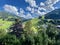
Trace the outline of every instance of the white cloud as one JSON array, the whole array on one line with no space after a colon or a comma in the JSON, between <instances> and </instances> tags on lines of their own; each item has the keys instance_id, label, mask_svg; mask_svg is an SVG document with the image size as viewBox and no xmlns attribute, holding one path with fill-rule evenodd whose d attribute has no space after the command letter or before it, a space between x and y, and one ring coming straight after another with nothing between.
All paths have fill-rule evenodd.
<instances>
[{"instance_id":1,"label":"white cloud","mask_svg":"<svg viewBox=\"0 0 60 45\"><path fill-rule=\"evenodd\" d=\"M41 15L43 15L55 9L55 7L53 5L57 3L59 0L48 0L44 2L40 2L40 7L39 4L37 8L39 9L34 8L37 6L36 3L37 2L34 0L24 0L29 3L31 7L27 7L27 10L31 12L32 14L35 13ZM35 1L35 3L33 3L34 1ZM40 11L43 10L43 12Z\"/></svg>"},{"instance_id":2,"label":"white cloud","mask_svg":"<svg viewBox=\"0 0 60 45\"><path fill-rule=\"evenodd\" d=\"M44 6L46 5L42 2L41 1L40 6Z\"/></svg>"},{"instance_id":3,"label":"white cloud","mask_svg":"<svg viewBox=\"0 0 60 45\"><path fill-rule=\"evenodd\" d=\"M33 18L31 14L29 13L27 13L26 18L27 19Z\"/></svg>"},{"instance_id":4,"label":"white cloud","mask_svg":"<svg viewBox=\"0 0 60 45\"><path fill-rule=\"evenodd\" d=\"M53 5L60 1L60 0L47 0L45 3L48 5Z\"/></svg>"},{"instance_id":5,"label":"white cloud","mask_svg":"<svg viewBox=\"0 0 60 45\"><path fill-rule=\"evenodd\" d=\"M31 8L30 13L34 14L32 15L36 15L40 16L46 14L46 9L44 8L38 7L38 9L34 8ZM44 10L44 12L39 11L41 10ZM28 9L28 11L29 11L29 10Z\"/></svg>"},{"instance_id":6,"label":"white cloud","mask_svg":"<svg viewBox=\"0 0 60 45\"><path fill-rule=\"evenodd\" d=\"M17 16L18 14L18 10L15 6L7 5L7 4L3 6L5 7L3 7L5 11L16 14Z\"/></svg>"},{"instance_id":7,"label":"white cloud","mask_svg":"<svg viewBox=\"0 0 60 45\"><path fill-rule=\"evenodd\" d=\"M28 4L32 7L37 7L36 2L35 0L24 0L28 3L30 3Z\"/></svg>"},{"instance_id":8,"label":"white cloud","mask_svg":"<svg viewBox=\"0 0 60 45\"><path fill-rule=\"evenodd\" d=\"M27 19L33 18L31 14L29 12L26 14L24 13L26 13L21 7L20 10L19 16L22 17L26 18ZM27 7L29 11L29 9L31 7Z\"/></svg>"},{"instance_id":9,"label":"white cloud","mask_svg":"<svg viewBox=\"0 0 60 45\"><path fill-rule=\"evenodd\" d=\"M45 8L49 10L50 8L51 11L55 9L54 5L58 2L60 1L60 0L48 0L44 3L46 4Z\"/></svg>"},{"instance_id":10,"label":"white cloud","mask_svg":"<svg viewBox=\"0 0 60 45\"><path fill-rule=\"evenodd\" d=\"M19 16L25 18L25 15L21 13L17 16Z\"/></svg>"},{"instance_id":11,"label":"white cloud","mask_svg":"<svg viewBox=\"0 0 60 45\"><path fill-rule=\"evenodd\" d=\"M55 5L55 4L60 1L60 0L47 0L44 2L40 2L40 5L37 5L38 6L37 9L33 6L33 8L31 5L35 4L29 1L36 1L34 0L26 0L30 5L31 7L28 8L28 11L30 11L30 13L38 15L40 15L40 16L45 14L57 8L53 6ZM40 11L44 10L43 11L43 12ZM34 3L36 4L36 2Z\"/></svg>"},{"instance_id":12,"label":"white cloud","mask_svg":"<svg viewBox=\"0 0 60 45\"><path fill-rule=\"evenodd\" d=\"M26 12L21 8L20 9L20 13L22 13L22 14Z\"/></svg>"},{"instance_id":13,"label":"white cloud","mask_svg":"<svg viewBox=\"0 0 60 45\"><path fill-rule=\"evenodd\" d=\"M58 7L55 7L55 9L58 9Z\"/></svg>"},{"instance_id":14,"label":"white cloud","mask_svg":"<svg viewBox=\"0 0 60 45\"><path fill-rule=\"evenodd\" d=\"M26 10L31 11L31 7L29 5L26 9Z\"/></svg>"},{"instance_id":15,"label":"white cloud","mask_svg":"<svg viewBox=\"0 0 60 45\"><path fill-rule=\"evenodd\" d=\"M45 14L46 14L46 12L42 12L38 10L37 13L40 17L41 16Z\"/></svg>"},{"instance_id":16,"label":"white cloud","mask_svg":"<svg viewBox=\"0 0 60 45\"><path fill-rule=\"evenodd\" d=\"M19 16L25 18L25 13L24 15L25 11L21 8L20 9Z\"/></svg>"},{"instance_id":17,"label":"white cloud","mask_svg":"<svg viewBox=\"0 0 60 45\"><path fill-rule=\"evenodd\" d=\"M25 9L21 8L20 7L20 12L18 12L18 9L14 6L8 5L4 5L4 10L15 14L21 17L23 17L27 19L29 18L33 18L32 14L33 15L35 15L36 17L36 15L40 16L45 14L53 10L58 8L59 7L54 7L55 4L60 1L60 0L47 0L44 2L40 2L40 5L36 5L36 1L34 0L25 0L25 2L29 3L29 6L26 7L26 9L28 12L28 13L23 10ZM43 11L44 12L41 11L42 9Z\"/></svg>"},{"instance_id":18,"label":"white cloud","mask_svg":"<svg viewBox=\"0 0 60 45\"><path fill-rule=\"evenodd\" d=\"M60 1L60 0L48 0L43 3L43 2L40 3L40 7L38 7L39 10L43 10L47 12L47 13L57 8L54 7L54 6L56 3Z\"/></svg>"},{"instance_id":19,"label":"white cloud","mask_svg":"<svg viewBox=\"0 0 60 45\"><path fill-rule=\"evenodd\" d=\"M9 5L5 4L7 5L3 5L5 6L3 7L5 11L15 14L20 17L23 17L27 19L32 18L33 18L31 14L29 13L28 13L25 15L26 12L21 8L20 7L20 12L18 12L18 10L15 6Z\"/></svg>"},{"instance_id":20,"label":"white cloud","mask_svg":"<svg viewBox=\"0 0 60 45\"><path fill-rule=\"evenodd\" d=\"M42 7L38 7L38 10L42 10L46 11L46 9Z\"/></svg>"},{"instance_id":21,"label":"white cloud","mask_svg":"<svg viewBox=\"0 0 60 45\"><path fill-rule=\"evenodd\" d=\"M34 13L35 9L33 7L31 10L31 13Z\"/></svg>"},{"instance_id":22,"label":"white cloud","mask_svg":"<svg viewBox=\"0 0 60 45\"><path fill-rule=\"evenodd\" d=\"M31 12L32 13L33 13L37 10L33 7L34 8L31 7L27 7L26 10Z\"/></svg>"},{"instance_id":23,"label":"white cloud","mask_svg":"<svg viewBox=\"0 0 60 45\"><path fill-rule=\"evenodd\" d=\"M25 14L27 15L20 13L20 15L19 13L20 17L24 17L25 19L29 19L33 18L31 14L29 13Z\"/></svg>"}]
</instances>

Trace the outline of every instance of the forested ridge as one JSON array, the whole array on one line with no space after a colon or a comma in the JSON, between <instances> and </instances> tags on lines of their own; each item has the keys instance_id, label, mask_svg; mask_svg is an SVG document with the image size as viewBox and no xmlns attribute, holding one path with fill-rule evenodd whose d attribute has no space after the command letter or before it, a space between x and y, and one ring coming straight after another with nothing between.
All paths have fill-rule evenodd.
<instances>
[{"instance_id":1,"label":"forested ridge","mask_svg":"<svg viewBox=\"0 0 60 45\"><path fill-rule=\"evenodd\" d=\"M46 20L42 17L43 18L37 18L23 22L21 20L17 19L14 19L16 20L12 23L9 23L9 27L7 29L3 28L5 29L0 28L0 45L60 45L60 29L56 27L58 23L57 24L53 23L56 21L51 19ZM58 19L57 21L59 21ZM1 19L1 21L2 21L2 20ZM6 23L6 20L5 21ZM9 21L8 20L8 22L9 22ZM8 25L8 24L7 23L7 25Z\"/></svg>"}]
</instances>

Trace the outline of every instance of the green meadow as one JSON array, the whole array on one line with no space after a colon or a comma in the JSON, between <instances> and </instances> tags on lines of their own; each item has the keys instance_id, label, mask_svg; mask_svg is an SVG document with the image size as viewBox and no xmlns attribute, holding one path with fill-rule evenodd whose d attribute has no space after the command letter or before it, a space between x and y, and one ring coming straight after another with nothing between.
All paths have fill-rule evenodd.
<instances>
[{"instance_id":1,"label":"green meadow","mask_svg":"<svg viewBox=\"0 0 60 45\"><path fill-rule=\"evenodd\" d=\"M2 30L7 29L14 23L12 21L8 21L0 19L0 29L4 29Z\"/></svg>"}]
</instances>

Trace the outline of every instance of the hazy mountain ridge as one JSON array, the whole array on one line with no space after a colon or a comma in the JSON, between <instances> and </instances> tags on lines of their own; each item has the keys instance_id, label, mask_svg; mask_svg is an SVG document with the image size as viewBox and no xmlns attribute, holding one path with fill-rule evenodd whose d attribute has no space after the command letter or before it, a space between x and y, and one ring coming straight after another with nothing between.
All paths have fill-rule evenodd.
<instances>
[{"instance_id":1,"label":"hazy mountain ridge","mask_svg":"<svg viewBox=\"0 0 60 45\"><path fill-rule=\"evenodd\" d=\"M60 19L60 9L56 9L46 14L45 15L45 19Z\"/></svg>"},{"instance_id":2,"label":"hazy mountain ridge","mask_svg":"<svg viewBox=\"0 0 60 45\"><path fill-rule=\"evenodd\" d=\"M14 21L14 19L16 19L17 18L22 20L25 21L26 19L22 17L20 17L14 14L8 12L2 11L0 11L0 18L3 19Z\"/></svg>"}]
</instances>

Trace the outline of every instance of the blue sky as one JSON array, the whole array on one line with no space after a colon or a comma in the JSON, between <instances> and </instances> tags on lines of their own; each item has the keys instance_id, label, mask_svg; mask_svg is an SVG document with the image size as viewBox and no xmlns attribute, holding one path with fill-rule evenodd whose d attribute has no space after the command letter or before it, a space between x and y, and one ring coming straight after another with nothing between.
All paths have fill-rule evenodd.
<instances>
[{"instance_id":1,"label":"blue sky","mask_svg":"<svg viewBox=\"0 0 60 45\"><path fill-rule=\"evenodd\" d=\"M60 0L0 0L0 11L3 11L1 10L12 13L18 16L23 17L29 19L27 18L32 18L43 15L53 10L60 8Z\"/></svg>"},{"instance_id":2,"label":"blue sky","mask_svg":"<svg viewBox=\"0 0 60 45\"><path fill-rule=\"evenodd\" d=\"M0 0L0 6L3 6L6 4L15 6L19 8L24 8L28 6L29 4L24 1L26 0ZM38 4L41 2L47 1L45 0L39 0L35 2ZM2 8L3 7L1 7L1 8Z\"/></svg>"}]
</instances>

